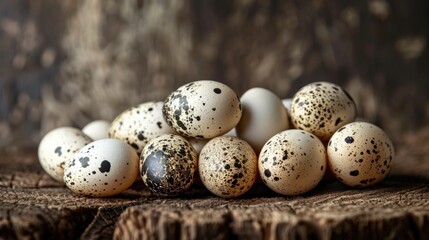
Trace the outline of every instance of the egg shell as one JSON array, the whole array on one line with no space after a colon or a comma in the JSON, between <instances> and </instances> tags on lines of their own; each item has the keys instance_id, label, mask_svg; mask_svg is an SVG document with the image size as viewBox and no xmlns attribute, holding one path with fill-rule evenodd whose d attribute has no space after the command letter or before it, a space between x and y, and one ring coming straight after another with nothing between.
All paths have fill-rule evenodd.
<instances>
[{"instance_id":1,"label":"egg shell","mask_svg":"<svg viewBox=\"0 0 429 240\"><path fill-rule=\"evenodd\" d=\"M201 151L199 158L199 175L205 187L214 194L220 197L227 198L231 198L240 196L247 192L255 182L257 174L257 157L251 146L245 141L235 137L227 136L221 136L213 139L208 142Z\"/></svg>"},{"instance_id":2,"label":"egg shell","mask_svg":"<svg viewBox=\"0 0 429 240\"><path fill-rule=\"evenodd\" d=\"M102 139L93 142L80 149L73 157L65 169L64 176L64 180L68 188L79 194L96 197L102 197L111 196L123 192L131 186L137 178L139 171L139 159L134 149L127 144L117 139Z\"/></svg>"},{"instance_id":3,"label":"egg shell","mask_svg":"<svg viewBox=\"0 0 429 240\"><path fill-rule=\"evenodd\" d=\"M103 120L96 120L89 123L82 128L82 132L84 133L94 140L98 140L108 138L108 133L110 126L110 122Z\"/></svg>"},{"instance_id":4,"label":"egg shell","mask_svg":"<svg viewBox=\"0 0 429 240\"><path fill-rule=\"evenodd\" d=\"M240 121L236 127L237 136L250 144L256 152L259 152L268 139L280 132L289 128L289 121L287 112L282 102L275 94L268 90L263 88L252 88L245 92L240 99L243 109L243 113Z\"/></svg>"},{"instance_id":5,"label":"egg shell","mask_svg":"<svg viewBox=\"0 0 429 240\"><path fill-rule=\"evenodd\" d=\"M325 147L321 141L314 135L308 132L301 130L294 129L284 131L273 136L264 146L261 151L258 161L259 173L264 183L271 189L279 194L288 195L298 195L309 191L315 187L321 180L325 173L327 163Z\"/></svg>"},{"instance_id":6,"label":"egg shell","mask_svg":"<svg viewBox=\"0 0 429 240\"><path fill-rule=\"evenodd\" d=\"M197 166L198 157L196 152L189 141L179 135L169 134L164 134L150 141L143 150L140 157L140 167L142 180L149 189L153 192L162 195L176 195L182 193L190 187L194 181L194 177Z\"/></svg>"},{"instance_id":7,"label":"egg shell","mask_svg":"<svg viewBox=\"0 0 429 240\"><path fill-rule=\"evenodd\" d=\"M282 102L288 113L290 116L290 111L293 99L291 98L285 98L287 99L282 99Z\"/></svg>"},{"instance_id":8,"label":"egg shell","mask_svg":"<svg viewBox=\"0 0 429 240\"><path fill-rule=\"evenodd\" d=\"M309 84L300 89L294 96L291 107L291 117L293 124L296 128L302 129L312 133L323 141L328 141L335 132L337 130L346 124L354 121L356 114L356 107L355 103L351 97L346 91L336 84L325 82L314 82L316 83Z\"/></svg>"},{"instance_id":9,"label":"egg shell","mask_svg":"<svg viewBox=\"0 0 429 240\"><path fill-rule=\"evenodd\" d=\"M186 84L170 94L165 101L163 112L166 120L169 125L179 133L187 137L204 138L209 139L223 134L234 128L240 119L242 114L241 105L239 99L234 91L223 83L209 80L201 80Z\"/></svg>"},{"instance_id":10,"label":"egg shell","mask_svg":"<svg viewBox=\"0 0 429 240\"><path fill-rule=\"evenodd\" d=\"M73 155L77 151L93 140L90 137L86 135L80 130L75 128L69 127L61 127L53 130L47 133L42 139L38 147L38 155L39 161L41 165L45 172L53 178L58 181L63 182L64 168L67 162Z\"/></svg>"},{"instance_id":11,"label":"egg shell","mask_svg":"<svg viewBox=\"0 0 429 240\"><path fill-rule=\"evenodd\" d=\"M288 129L293 129L295 128L292 122L290 112L291 106L293 99L291 98L285 98L287 99L282 99L282 102L287 111L288 115L288 123L289 121Z\"/></svg>"},{"instance_id":12,"label":"egg shell","mask_svg":"<svg viewBox=\"0 0 429 240\"><path fill-rule=\"evenodd\" d=\"M328 144L327 150L329 167L336 178L346 185L354 187L366 187L374 185L380 182L386 177L390 170L392 161L394 157L394 147L390 139L384 131L378 127L372 124L364 122L355 122L346 125L339 129L332 137Z\"/></svg>"},{"instance_id":13,"label":"egg shell","mask_svg":"<svg viewBox=\"0 0 429 240\"><path fill-rule=\"evenodd\" d=\"M164 134L175 133L175 132L165 121L162 114L163 102L147 102L131 108L125 111L116 117L112 123L109 130L109 137L112 138L118 139L127 143L131 146L140 154L145 145L152 139Z\"/></svg>"},{"instance_id":14,"label":"egg shell","mask_svg":"<svg viewBox=\"0 0 429 240\"><path fill-rule=\"evenodd\" d=\"M205 145L206 144L211 140L209 139L205 139L193 138L189 138L188 140L191 144L195 150L197 154L198 155L199 155L202 149Z\"/></svg>"}]
</instances>

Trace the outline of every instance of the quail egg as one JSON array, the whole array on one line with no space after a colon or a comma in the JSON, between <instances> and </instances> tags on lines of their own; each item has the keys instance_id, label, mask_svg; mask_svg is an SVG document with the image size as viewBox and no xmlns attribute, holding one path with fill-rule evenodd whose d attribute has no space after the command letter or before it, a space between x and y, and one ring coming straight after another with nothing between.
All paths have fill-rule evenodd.
<instances>
[{"instance_id":1,"label":"quail egg","mask_svg":"<svg viewBox=\"0 0 429 240\"><path fill-rule=\"evenodd\" d=\"M250 144L256 152L259 152L267 140L274 135L289 128L288 114L282 102L275 94L268 90L263 88L252 88L244 93L240 100L243 107L243 113L240 121L236 127L237 136Z\"/></svg>"},{"instance_id":2,"label":"quail egg","mask_svg":"<svg viewBox=\"0 0 429 240\"><path fill-rule=\"evenodd\" d=\"M111 196L119 193L129 188L137 178L139 169L139 159L134 149L127 144L117 139L103 139L92 142L78 151L68 163L65 169L64 176L64 180L68 188L77 193L90 196L99 197Z\"/></svg>"},{"instance_id":3,"label":"quail egg","mask_svg":"<svg viewBox=\"0 0 429 240\"><path fill-rule=\"evenodd\" d=\"M329 141L334 132L346 124L354 121L356 114L356 106L352 98L346 91L336 84L325 82L317 82L305 86L296 93L293 99L290 110L292 122L296 128L302 129L312 133L323 141Z\"/></svg>"},{"instance_id":4,"label":"quail egg","mask_svg":"<svg viewBox=\"0 0 429 240\"><path fill-rule=\"evenodd\" d=\"M90 137L94 140L98 140L108 138L108 133L110 125L111 124L107 121L103 120L96 120L89 123L82 128L82 132L89 136Z\"/></svg>"},{"instance_id":5,"label":"quail egg","mask_svg":"<svg viewBox=\"0 0 429 240\"><path fill-rule=\"evenodd\" d=\"M226 133L236 126L241 117L242 111L240 101L235 92L226 85L219 82L207 80L201 80L186 84L169 95L165 101L163 112L166 120L169 125L179 133L187 137L204 138L212 138Z\"/></svg>"},{"instance_id":6,"label":"quail egg","mask_svg":"<svg viewBox=\"0 0 429 240\"><path fill-rule=\"evenodd\" d=\"M194 181L194 177L197 164L197 154L191 144L184 138L178 135L170 134L164 134L150 141L144 148L140 157L140 164L141 176L144 183L152 192L163 195L175 195L181 193L189 188Z\"/></svg>"},{"instance_id":7,"label":"quail egg","mask_svg":"<svg viewBox=\"0 0 429 240\"><path fill-rule=\"evenodd\" d=\"M336 178L346 185L354 187L366 187L374 185L383 180L390 171L391 163L394 157L394 148L392 142L383 130L372 124L364 122L355 122L346 125L339 129L332 137L328 144L327 150L329 167Z\"/></svg>"},{"instance_id":8,"label":"quail egg","mask_svg":"<svg viewBox=\"0 0 429 240\"><path fill-rule=\"evenodd\" d=\"M245 141L235 137L227 136L220 136L209 141L202 149L199 158L199 175L205 187L214 194L220 197L231 198L240 196L249 190L256 180L257 172L257 157L251 146Z\"/></svg>"},{"instance_id":9,"label":"quail egg","mask_svg":"<svg viewBox=\"0 0 429 240\"><path fill-rule=\"evenodd\" d=\"M314 135L308 132L301 130L294 129L284 131L275 135L269 139L262 149L258 160L259 172L263 182L271 189L279 194L288 195L298 195L309 191L315 187L321 180L325 173L327 164L325 147L321 141Z\"/></svg>"},{"instance_id":10,"label":"quail egg","mask_svg":"<svg viewBox=\"0 0 429 240\"><path fill-rule=\"evenodd\" d=\"M140 154L144 146L152 139L163 134L174 133L174 131L164 120L162 112L163 102L147 102L129 109L120 114L112 123L109 130L109 137L121 140L129 144Z\"/></svg>"},{"instance_id":11,"label":"quail egg","mask_svg":"<svg viewBox=\"0 0 429 240\"><path fill-rule=\"evenodd\" d=\"M47 133L42 139L39 145L38 150L38 157L41 165L45 172L53 178L58 181L63 182L64 167L73 154L81 148L92 141L92 139L86 135L80 130L75 128L69 127L62 127L53 130Z\"/></svg>"}]
</instances>

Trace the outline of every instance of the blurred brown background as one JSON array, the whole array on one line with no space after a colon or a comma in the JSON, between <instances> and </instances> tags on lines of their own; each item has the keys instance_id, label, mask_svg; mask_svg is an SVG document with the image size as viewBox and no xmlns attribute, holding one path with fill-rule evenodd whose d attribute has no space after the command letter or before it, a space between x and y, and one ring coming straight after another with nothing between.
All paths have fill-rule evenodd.
<instances>
[{"instance_id":1,"label":"blurred brown background","mask_svg":"<svg viewBox=\"0 0 429 240\"><path fill-rule=\"evenodd\" d=\"M0 1L0 148L36 146L42 134L55 127L67 125L81 127L92 120L101 118L111 120L119 113L130 106L149 100L163 100L171 91L187 82L202 79L213 79L226 83L241 94L248 88L258 86L270 89L282 98L292 97L294 92L307 83L315 81L332 81L344 86L357 101L360 116L382 126L392 136L399 137L405 132L416 131L429 123L429 54L428 50L429 24L429 4L427 0L394 1L376 0L334 1L264 1L242 0L237 1L163 0L143 1L139 0L119 1L110 0L68 1L45 0L11 1Z\"/></svg>"}]
</instances>

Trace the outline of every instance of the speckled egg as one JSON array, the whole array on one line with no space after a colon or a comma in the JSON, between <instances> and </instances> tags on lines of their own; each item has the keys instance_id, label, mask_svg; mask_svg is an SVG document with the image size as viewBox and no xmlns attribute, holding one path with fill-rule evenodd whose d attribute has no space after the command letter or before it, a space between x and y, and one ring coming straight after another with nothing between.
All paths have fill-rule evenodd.
<instances>
[{"instance_id":1,"label":"speckled egg","mask_svg":"<svg viewBox=\"0 0 429 240\"><path fill-rule=\"evenodd\" d=\"M64 167L65 167L67 161L71 158L74 153L92 141L92 139L86 135L80 130L75 128L67 127L62 127L53 130L47 133L42 139L39 145L38 150L38 157L41 165L45 172L53 178L58 181L63 182Z\"/></svg>"},{"instance_id":2,"label":"speckled egg","mask_svg":"<svg viewBox=\"0 0 429 240\"><path fill-rule=\"evenodd\" d=\"M145 145L152 139L163 134L174 133L174 131L165 121L162 114L163 102L147 102L127 110L120 114L111 124L109 131L109 137L112 138L118 139L127 143L131 146L140 154Z\"/></svg>"},{"instance_id":3,"label":"speckled egg","mask_svg":"<svg viewBox=\"0 0 429 240\"><path fill-rule=\"evenodd\" d=\"M98 140L108 138L108 133L110 126L110 122L103 120L96 120L89 123L82 128L82 132L89 136L90 137L94 140Z\"/></svg>"},{"instance_id":4,"label":"speckled egg","mask_svg":"<svg viewBox=\"0 0 429 240\"><path fill-rule=\"evenodd\" d=\"M226 85L219 82L207 80L202 80L189 83L179 88L170 94L165 101L163 112L166 120L169 125L179 133L187 137L204 138L212 138L223 134L234 128L240 119L242 114L240 101L235 92Z\"/></svg>"},{"instance_id":5,"label":"speckled egg","mask_svg":"<svg viewBox=\"0 0 429 240\"><path fill-rule=\"evenodd\" d=\"M268 139L274 135L289 128L289 121L287 112L281 100L272 92L263 88L252 88L245 92L240 99L243 107L243 113L240 121L236 127L237 136L249 143L256 152L259 152Z\"/></svg>"},{"instance_id":6,"label":"speckled egg","mask_svg":"<svg viewBox=\"0 0 429 240\"><path fill-rule=\"evenodd\" d=\"M79 194L96 197L103 197L115 195L129 188L134 182L138 176L139 168L139 159L134 149L127 144L117 139L103 139L92 142L78 151L68 163L65 169L64 176L64 180L68 188Z\"/></svg>"},{"instance_id":7,"label":"speckled egg","mask_svg":"<svg viewBox=\"0 0 429 240\"><path fill-rule=\"evenodd\" d=\"M139 159L141 159L140 164L141 175L144 183L152 192L163 195L176 195L188 189L194 181L194 176L197 165L197 154L190 143L184 138L178 135L170 134L164 134L150 141L144 148Z\"/></svg>"},{"instance_id":8,"label":"speckled egg","mask_svg":"<svg viewBox=\"0 0 429 240\"><path fill-rule=\"evenodd\" d=\"M255 182L257 174L257 157L251 146L245 141L235 137L227 136L221 136L211 140L202 148L199 158L199 175L205 187L214 194L220 197L227 198L231 198L240 196L247 192Z\"/></svg>"},{"instance_id":9,"label":"speckled egg","mask_svg":"<svg viewBox=\"0 0 429 240\"><path fill-rule=\"evenodd\" d=\"M327 164L326 151L322 142L314 135L308 132L301 130L294 129L284 131L273 136L264 146L261 151L258 162L259 172L263 182L271 189L279 194L288 195L295 195L302 194L311 190L320 182L325 173Z\"/></svg>"},{"instance_id":10,"label":"speckled egg","mask_svg":"<svg viewBox=\"0 0 429 240\"><path fill-rule=\"evenodd\" d=\"M296 128L302 129L312 133L323 141L328 141L334 132L346 124L354 121L356 114L356 106L352 98L346 91L336 84L325 82L317 82L305 86L296 93L293 99L290 111L291 111L291 118L293 123Z\"/></svg>"},{"instance_id":11,"label":"speckled egg","mask_svg":"<svg viewBox=\"0 0 429 240\"><path fill-rule=\"evenodd\" d=\"M364 122L355 122L346 125L339 129L332 137L328 144L327 150L329 167L336 178L346 185L354 187L366 187L374 185L383 180L390 171L391 163L394 156L394 148L392 142L383 130L372 124Z\"/></svg>"}]
</instances>

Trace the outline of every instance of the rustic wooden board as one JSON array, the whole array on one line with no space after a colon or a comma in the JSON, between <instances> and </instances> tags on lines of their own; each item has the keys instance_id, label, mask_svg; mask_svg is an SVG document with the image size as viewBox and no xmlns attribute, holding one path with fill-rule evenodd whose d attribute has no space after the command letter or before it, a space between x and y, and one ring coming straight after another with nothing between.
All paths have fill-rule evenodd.
<instances>
[{"instance_id":1,"label":"rustic wooden board","mask_svg":"<svg viewBox=\"0 0 429 240\"><path fill-rule=\"evenodd\" d=\"M132 188L117 196L108 198L92 198L76 195L60 184L49 178L40 167L34 150L26 151L11 151L0 154L0 239L107 239L111 238L120 239L128 238L141 239L151 238L160 239L303 239L311 238L322 239L429 239L429 144L429 129L425 129L415 134L409 134L396 142L397 156L392 174L380 185L367 189L354 189L346 187L335 181L320 184L315 190L301 196L285 197L274 193L262 185L254 186L249 193L238 199L222 199L212 195L200 186L196 186L181 196L169 198L154 196L140 183L136 183Z\"/></svg>"}]
</instances>

